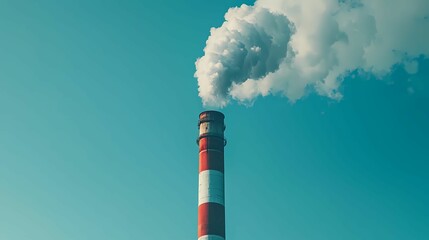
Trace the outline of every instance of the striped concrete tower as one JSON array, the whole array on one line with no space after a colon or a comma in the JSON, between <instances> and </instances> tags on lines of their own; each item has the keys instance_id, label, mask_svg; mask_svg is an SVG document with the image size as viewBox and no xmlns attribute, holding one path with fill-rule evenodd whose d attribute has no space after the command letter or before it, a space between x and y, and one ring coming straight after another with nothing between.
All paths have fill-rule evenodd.
<instances>
[{"instance_id":1,"label":"striped concrete tower","mask_svg":"<svg viewBox=\"0 0 429 240\"><path fill-rule=\"evenodd\" d=\"M198 240L225 240L225 218L224 195L224 147L226 143L224 136L225 125L224 124L224 115L216 111L204 111L199 116L199 136L197 142L199 146L199 180L198 203Z\"/></svg>"}]
</instances>

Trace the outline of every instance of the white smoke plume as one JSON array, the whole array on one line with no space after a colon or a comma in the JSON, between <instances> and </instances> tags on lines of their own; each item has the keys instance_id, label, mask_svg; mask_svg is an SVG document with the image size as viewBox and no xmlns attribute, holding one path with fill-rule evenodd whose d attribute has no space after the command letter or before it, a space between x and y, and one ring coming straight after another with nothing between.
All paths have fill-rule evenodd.
<instances>
[{"instance_id":1,"label":"white smoke plume","mask_svg":"<svg viewBox=\"0 0 429 240\"><path fill-rule=\"evenodd\" d=\"M204 105L222 107L226 105L233 99L243 103L252 103L256 97L280 93L293 102L312 91L324 96L338 100L342 98L339 88L343 78L353 71L370 73L380 78L390 73L393 67L402 66L408 73L412 74L418 71L417 57L429 57L429 0L269 0L257 0L254 6L244 5L229 9L225 16L225 22L218 28L212 28L204 50L204 56L197 60L195 76L198 80L199 93Z\"/></svg>"}]
</instances>

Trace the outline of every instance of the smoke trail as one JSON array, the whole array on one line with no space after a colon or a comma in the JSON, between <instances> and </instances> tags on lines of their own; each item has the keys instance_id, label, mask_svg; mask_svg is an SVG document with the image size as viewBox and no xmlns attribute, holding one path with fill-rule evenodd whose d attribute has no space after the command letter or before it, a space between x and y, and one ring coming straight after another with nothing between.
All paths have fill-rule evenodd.
<instances>
[{"instance_id":1,"label":"smoke trail","mask_svg":"<svg viewBox=\"0 0 429 240\"><path fill-rule=\"evenodd\" d=\"M341 99L342 95L339 90L343 77L356 70L373 74L380 78L390 73L393 67L401 65L409 74L418 72L418 63L415 59L420 56L429 57L429 0L317 0L257 0L254 6L243 5L229 10L225 15L225 21L220 28L212 28L204 50L205 55L197 60L195 75L198 79L199 93L204 105L223 107L232 99L242 102L250 103L258 96L280 93L284 95L291 101L296 101L310 91L335 99Z\"/></svg>"}]
</instances>

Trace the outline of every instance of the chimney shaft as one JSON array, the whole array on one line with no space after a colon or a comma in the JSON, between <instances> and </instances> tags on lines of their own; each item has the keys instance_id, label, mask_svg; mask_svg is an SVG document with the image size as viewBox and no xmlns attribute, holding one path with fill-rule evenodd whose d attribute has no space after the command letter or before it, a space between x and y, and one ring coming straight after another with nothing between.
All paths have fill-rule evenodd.
<instances>
[{"instance_id":1,"label":"chimney shaft","mask_svg":"<svg viewBox=\"0 0 429 240\"><path fill-rule=\"evenodd\" d=\"M216 111L205 111L200 114L198 123L199 131L199 136L197 140L199 147L199 179L198 202L198 240L225 240L225 222L224 187L224 147L226 143L224 136L225 125L224 124L224 115Z\"/></svg>"}]
</instances>

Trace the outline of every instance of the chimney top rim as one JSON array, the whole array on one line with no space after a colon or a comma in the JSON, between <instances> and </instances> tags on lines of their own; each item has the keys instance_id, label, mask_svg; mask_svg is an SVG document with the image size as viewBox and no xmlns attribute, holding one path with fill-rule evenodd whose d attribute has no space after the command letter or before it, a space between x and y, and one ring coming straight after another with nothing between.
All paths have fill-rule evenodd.
<instances>
[{"instance_id":1,"label":"chimney top rim","mask_svg":"<svg viewBox=\"0 0 429 240\"><path fill-rule=\"evenodd\" d=\"M200 119L201 118L203 114L214 115L217 117L220 117L224 119L225 117L225 116L222 112L213 110L206 110L208 111L204 111L199 114Z\"/></svg>"}]
</instances>

